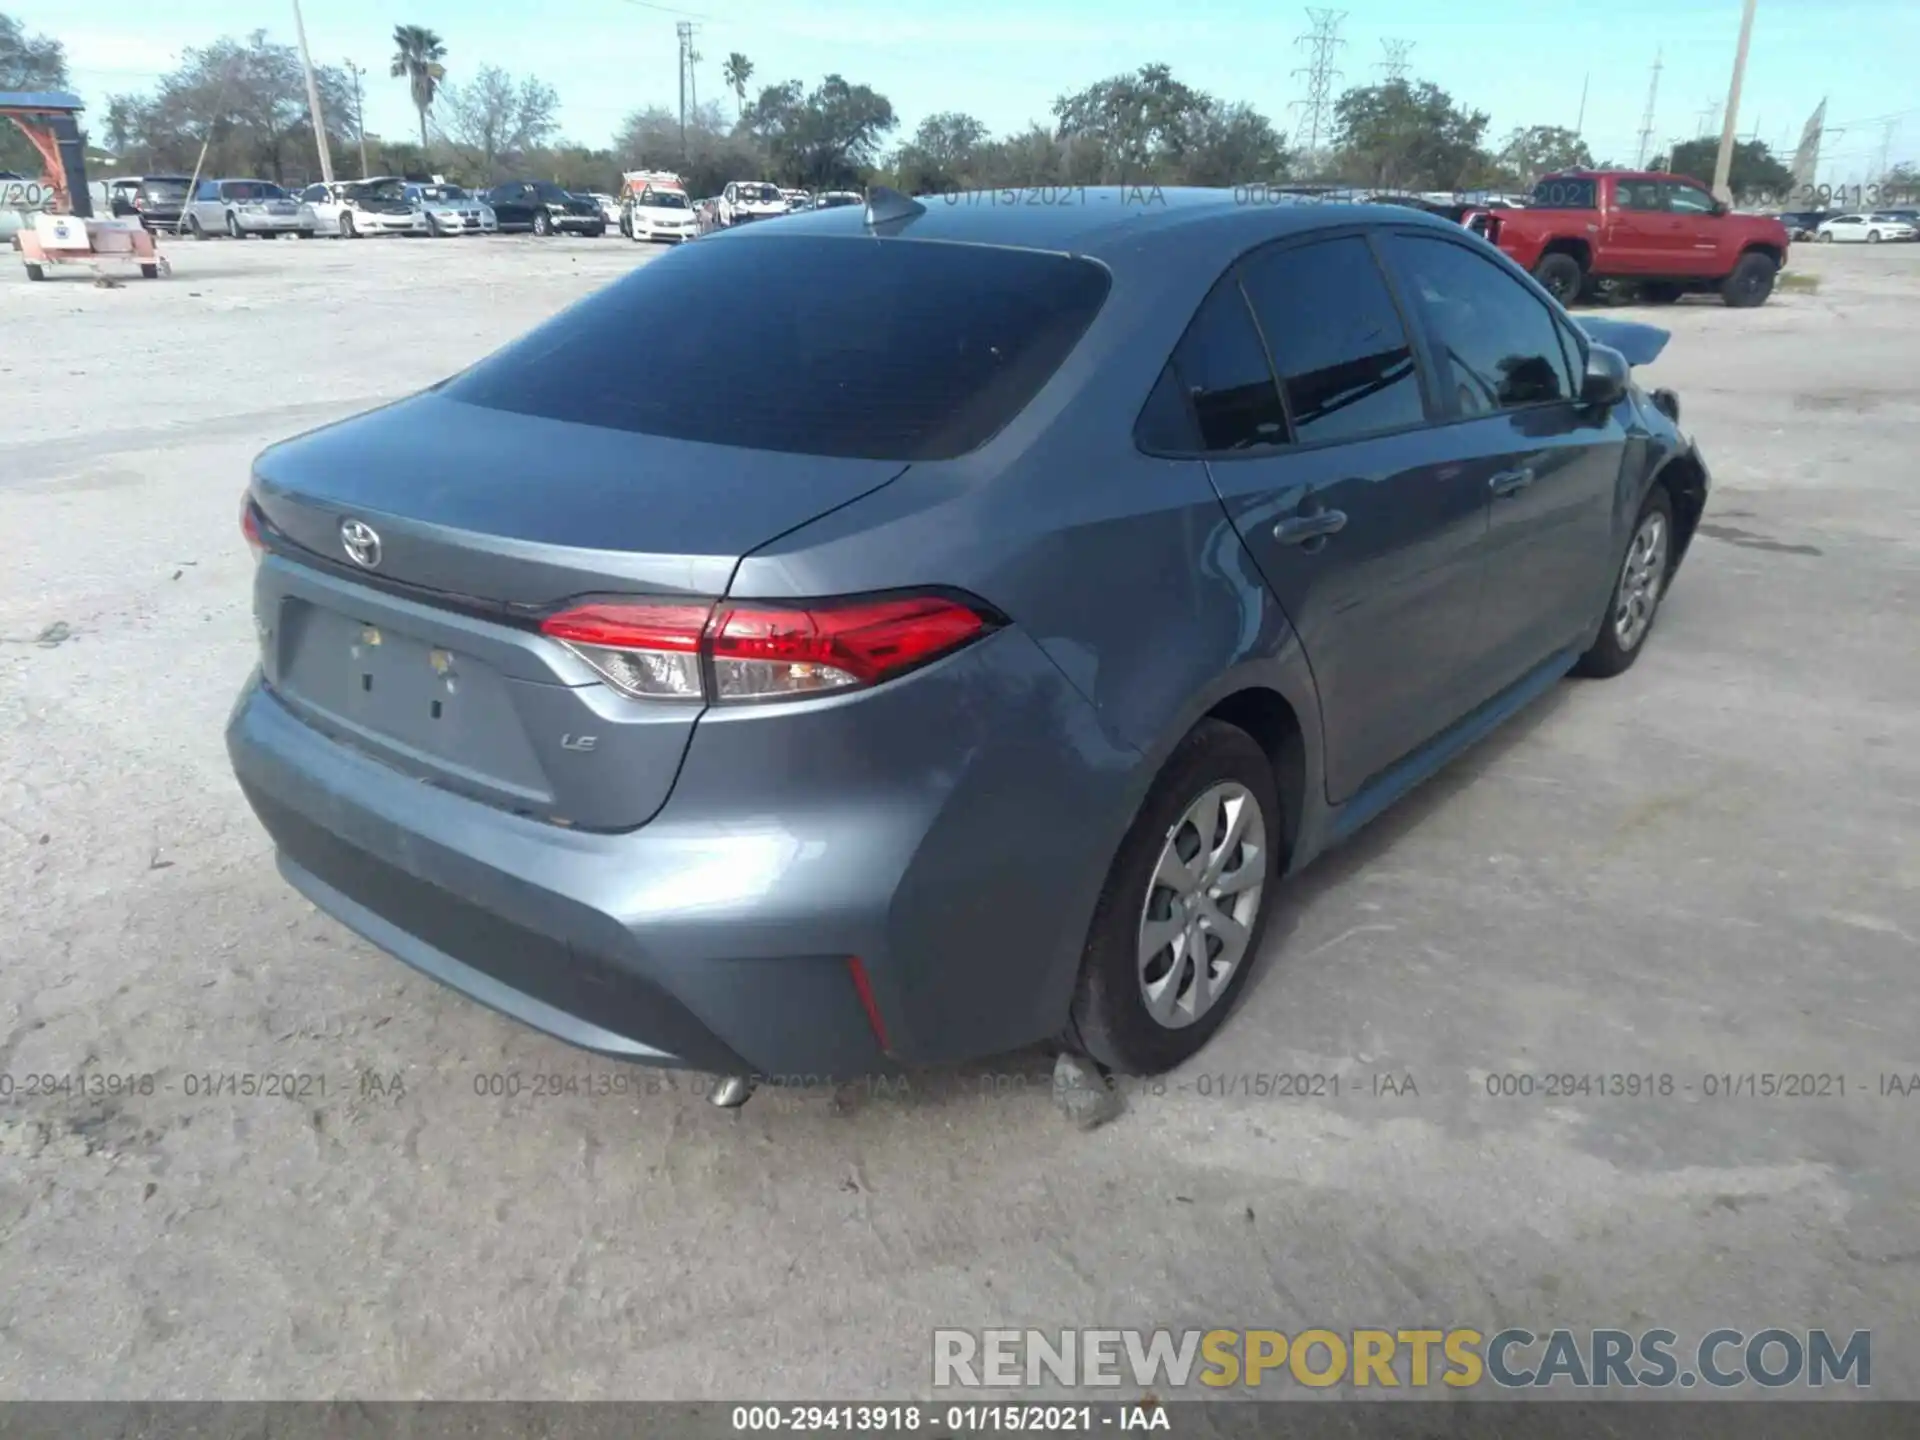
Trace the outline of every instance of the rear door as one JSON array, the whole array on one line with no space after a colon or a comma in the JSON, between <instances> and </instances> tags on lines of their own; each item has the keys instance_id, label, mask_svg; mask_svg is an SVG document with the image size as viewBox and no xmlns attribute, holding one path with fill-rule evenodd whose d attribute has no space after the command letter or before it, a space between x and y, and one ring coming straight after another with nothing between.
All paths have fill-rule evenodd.
<instances>
[{"instance_id":1,"label":"rear door","mask_svg":"<svg viewBox=\"0 0 1920 1440\"><path fill-rule=\"evenodd\" d=\"M1577 378L1584 370L1583 344L1535 289L1477 250L1440 233L1393 232L1381 240L1404 301L1429 338L1450 423L1448 445L1465 450L1461 481L1485 495L1491 507L1485 555L1486 589L1463 668L1472 679L1475 703L1491 696L1576 639L1598 616L1612 568L1612 519L1627 437L1618 419L1578 403Z\"/></svg>"},{"instance_id":2,"label":"rear door","mask_svg":"<svg viewBox=\"0 0 1920 1440\"><path fill-rule=\"evenodd\" d=\"M1484 486L1454 456L1433 453L1422 374L1404 324L1365 235L1355 233L1269 247L1246 258L1211 297L1174 361L1209 439L1209 472L1243 541L1299 635L1313 672L1322 707L1328 799L1338 803L1464 713L1458 674L1478 601L1488 502Z\"/></svg>"},{"instance_id":3,"label":"rear door","mask_svg":"<svg viewBox=\"0 0 1920 1440\"><path fill-rule=\"evenodd\" d=\"M1612 200L1605 222L1603 272L1609 275L1664 275L1681 273L1673 268L1674 233L1677 223L1665 209L1658 181L1620 178L1612 182Z\"/></svg>"},{"instance_id":4,"label":"rear door","mask_svg":"<svg viewBox=\"0 0 1920 1440\"><path fill-rule=\"evenodd\" d=\"M1731 266L1730 247L1727 243L1727 217L1720 215L1710 192L1696 184L1670 181L1661 184L1663 203L1672 221L1672 274L1693 277L1713 277L1724 275Z\"/></svg>"}]
</instances>

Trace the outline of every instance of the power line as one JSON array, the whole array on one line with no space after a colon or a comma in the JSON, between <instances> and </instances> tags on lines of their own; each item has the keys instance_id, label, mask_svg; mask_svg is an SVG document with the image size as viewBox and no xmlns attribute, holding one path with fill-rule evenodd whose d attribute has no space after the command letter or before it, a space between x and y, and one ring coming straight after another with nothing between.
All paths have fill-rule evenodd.
<instances>
[{"instance_id":1,"label":"power line","mask_svg":"<svg viewBox=\"0 0 1920 1440\"><path fill-rule=\"evenodd\" d=\"M1657 50L1651 73L1651 79L1646 106L1638 139L1638 150L1635 163L1636 169L1644 166L1653 131L1657 95L1660 75L1663 65L1661 52Z\"/></svg>"},{"instance_id":2,"label":"power line","mask_svg":"<svg viewBox=\"0 0 1920 1440\"><path fill-rule=\"evenodd\" d=\"M702 20L711 20L712 15L654 3L649 0L624 0L624 2L642 8L673 15Z\"/></svg>"},{"instance_id":3,"label":"power line","mask_svg":"<svg viewBox=\"0 0 1920 1440\"><path fill-rule=\"evenodd\" d=\"M1393 39L1383 39L1381 43L1386 58L1377 66L1385 75L1388 83L1404 82L1409 68L1408 56L1415 42Z\"/></svg>"},{"instance_id":4,"label":"power line","mask_svg":"<svg viewBox=\"0 0 1920 1440\"><path fill-rule=\"evenodd\" d=\"M1296 44L1308 47L1309 61L1307 66L1293 72L1297 76L1306 76L1307 96L1292 107L1300 112L1308 135L1306 150L1309 155L1318 151L1322 132L1330 130L1333 82L1342 75L1334 66L1337 51L1346 43L1337 32L1347 13L1309 7L1306 12L1313 28L1307 33L1296 38Z\"/></svg>"}]
</instances>

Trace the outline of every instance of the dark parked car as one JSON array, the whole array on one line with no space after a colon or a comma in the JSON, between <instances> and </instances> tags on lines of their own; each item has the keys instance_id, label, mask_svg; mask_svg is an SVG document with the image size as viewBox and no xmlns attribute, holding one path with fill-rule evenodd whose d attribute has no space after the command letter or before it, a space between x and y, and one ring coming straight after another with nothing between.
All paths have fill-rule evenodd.
<instances>
[{"instance_id":1,"label":"dark parked car","mask_svg":"<svg viewBox=\"0 0 1920 1440\"><path fill-rule=\"evenodd\" d=\"M495 213L499 231L525 230L542 235L562 232L598 236L606 233L606 221L597 202L589 198L574 196L552 182L519 181L501 184L486 193L484 198Z\"/></svg>"},{"instance_id":2,"label":"dark parked car","mask_svg":"<svg viewBox=\"0 0 1920 1440\"><path fill-rule=\"evenodd\" d=\"M1786 228L1791 239L1796 241L1814 239L1821 224L1839 212L1831 210L1811 210L1794 212L1783 212L1777 218Z\"/></svg>"},{"instance_id":3,"label":"dark parked car","mask_svg":"<svg viewBox=\"0 0 1920 1440\"><path fill-rule=\"evenodd\" d=\"M184 176L140 176L118 178L112 182L110 189L110 210L115 217L140 219L144 227L151 231L176 231L192 186L191 178Z\"/></svg>"},{"instance_id":4,"label":"dark parked car","mask_svg":"<svg viewBox=\"0 0 1920 1440\"><path fill-rule=\"evenodd\" d=\"M1666 332L1597 318L1579 326L1524 271L1457 226L1393 206L1237 205L1230 191L1164 191L1147 207L1113 190L1071 207L920 204L890 193L674 249L430 391L269 448L257 459L244 508L262 653L226 731L233 767L296 889L375 944L487 1005L604 1055L731 1074L846 1076L987 1055L1058 1037L1120 1071L1159 1072L1192 1057L1228 1014L1287 879L1568 674L1614 676L1635 662L1704 508L1709 478L1669 396L1631 382Z\"/></svg>"}]
</instances>

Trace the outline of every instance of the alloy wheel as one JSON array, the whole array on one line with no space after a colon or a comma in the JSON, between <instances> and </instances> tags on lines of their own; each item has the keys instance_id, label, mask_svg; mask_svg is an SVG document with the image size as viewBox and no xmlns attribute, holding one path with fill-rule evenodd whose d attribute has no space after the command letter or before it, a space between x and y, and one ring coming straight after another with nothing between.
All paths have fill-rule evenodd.
<instances>
[{"instance_id":1,"label":"alloy wheel","mask_svg":"<svg viewBox=\"0 0 1920 1440\"><path fill-rule=\"evenodd\" d=\"M1265 818L1252 791L1236 781L1215 783L1194 800L1170 830L1151 878L1138 929L1138 977L1145 1008L1157 1024L1169 1029L1184 1029L1209 1012L1248 958L1248 946L1261 901L1268 863Z\"/></svg>"},{"instance_id":2,"label":"alloy wheel","mask_svg":"<svg viewBox=\"0 0 1920 1440\"><path fill-rule=\"evenodd\" d=\"M1632 651L1645 636L1659 600L1667 569L1669 527L1665 515L1655 512L1644 517L1630 544L1622 569L1616 600L1613 621L1617 641L1622 651Z\"/></svg>"}]
</instances>

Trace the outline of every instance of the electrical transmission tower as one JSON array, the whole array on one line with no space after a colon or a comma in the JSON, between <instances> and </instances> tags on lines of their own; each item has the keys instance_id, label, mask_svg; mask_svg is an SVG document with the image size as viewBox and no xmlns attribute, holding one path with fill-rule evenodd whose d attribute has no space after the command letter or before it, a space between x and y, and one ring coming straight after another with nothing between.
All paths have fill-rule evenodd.
<instances>
[{"instance_id":1,"label":"electrical transmission tower","mask_svg":"<svg viewBox=\"0 0 1920 1440\"><path fill-rule=\"evenodd\" d=\"M1647 102L1639 135L1638 152L1635 164L1637 168L1644 166L1653 131L1656 103L1660 74L1663 67L1661 52L1657 51L1652 70Z\"/></svg>"},{"instance_id":2,"label":"electrical transmission tower","mask_svg":"<svg viewBox=\"0 0 1920 1440\"><path fill-rule=\"evenodd\" d=\"M1312 26L1310 32L1296 38L1296 44L1308 47L1309 63L1293 74L1306 77L1307 95L1294 105L1307 132L1306 151L1310 156L1318 151L1322 135L1330 131L1333 85L1342 73L1335 68L1336 52L1346 43L1337 32L1347 13L1319 8L1308 8L1306 12Z\"/></svg>"},{"instance_id":3,"label":"electrical transmission tower","mask_svg":"<svg viewBox=\"0 0 1920 1440\"><path fill-rule=\"evenodd\" d=\"M1399 40L1381 40L1384 58L1377 67L1383 72L1388 83L1405 82L1409 68L1408 58L1414 42Z\"/></svg>"},{"instance_id":4,"label":"electrical transmission tower","mask_svg":"<svg viewBox=\"0 0 1920 1440\"><path fill-rule=\"evenodd\" d=\"M697 114L696 65L701 58L694 47L694 37L698 27L690 21L678 21L676 25L679 50L679 89L681 158L684 163L687 158L686 132L689 114Z\"/></svg>"}]
</instances>

